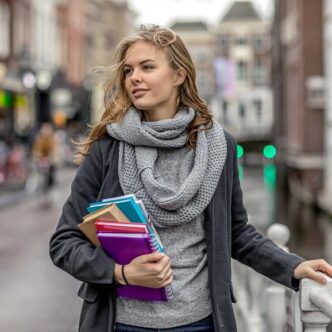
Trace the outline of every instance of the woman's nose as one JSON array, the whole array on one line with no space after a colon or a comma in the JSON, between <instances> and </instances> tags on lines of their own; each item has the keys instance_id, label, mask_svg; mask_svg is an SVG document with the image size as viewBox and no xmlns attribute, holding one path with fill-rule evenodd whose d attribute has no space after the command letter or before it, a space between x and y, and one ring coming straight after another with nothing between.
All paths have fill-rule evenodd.
<instances>
[{"instance_id":1,"label":"woman's nose","mask_svg":"<svg viewBox=\"0 0 332 332\"><path fill-rule=\"evenodd\" d=\"M138 70L133 70L131 77L131 79L132 83L136 83L141 81L141 76Z\"/></svg>"}]
</instances>

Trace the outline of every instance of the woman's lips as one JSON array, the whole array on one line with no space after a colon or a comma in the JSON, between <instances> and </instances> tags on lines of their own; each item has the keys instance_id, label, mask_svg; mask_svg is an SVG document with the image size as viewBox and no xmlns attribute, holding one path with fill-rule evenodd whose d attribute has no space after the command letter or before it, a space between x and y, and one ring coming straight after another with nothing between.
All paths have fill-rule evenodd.
<instances>
[{"instance_id":1,"label":"woman's lips","mask_svg":"<svg viewBox=\"0 0 332 332\"><path fill-rule=\"evenodd\" d=\"M137 98L141 97L147 93L149 91L146 89L134 89L132 92L133 97Z\"/></svg>"}]
</instances>

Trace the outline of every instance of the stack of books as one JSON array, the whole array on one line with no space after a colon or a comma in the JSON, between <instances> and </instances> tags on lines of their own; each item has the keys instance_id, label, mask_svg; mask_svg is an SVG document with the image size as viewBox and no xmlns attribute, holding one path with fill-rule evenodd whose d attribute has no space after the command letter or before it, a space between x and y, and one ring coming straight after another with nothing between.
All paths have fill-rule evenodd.
<instances>
[{"instance_id":1,"label":"stack of books","mask_svg":"<svg viewBox=\"0 0 332 332\"><path fill-rule=\"evenodd\" d=\"M133 195L125 195L123 196L106 199L100 202L90 203L87 209L89 213L83 217L83 222L78 226L82 231L95 246L101 246L109 256L113 258L115 262L121 265L129 264L136 257L154 252L164 252L164 248L142 202ZM152 301L166 301L172 297L172 290L170 285L162 288L151 288L140 286L126 285L117 288L117 296L133 299Z\"/></svg>"}]
</instances>

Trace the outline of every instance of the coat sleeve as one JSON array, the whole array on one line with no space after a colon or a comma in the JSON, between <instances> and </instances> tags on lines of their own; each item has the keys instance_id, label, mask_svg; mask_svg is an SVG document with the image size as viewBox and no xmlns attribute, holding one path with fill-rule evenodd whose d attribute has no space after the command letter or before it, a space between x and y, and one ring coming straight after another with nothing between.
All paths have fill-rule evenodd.
<instances>
[{"instance_id":1,"label":"coat sleeve","mask_svg":"<svg viewBox=\"0 0 332 332\"><path fill-rule=\"evenodd\" d=\"M299 286L299 281L293 278L293 272L296 266L301 263L304 259L294 254L288 253L283 250L276 245L269 239L265 237L256 230L255 227L248 223L248 215L243 203L243 194L240 183L236 153L236 142L233 138L233 145L230 149L232 154L233 164L233 181L231 209L232 223L232 257L244 264L249 266L258 272L275 281L293 289L297 290Z\"/></svg>"},{"instance_id":2,"label":"coat sleeve","mask_svg":"<svg viewBox=\"0 0 332 332\"><path fill-rule=\"evenodd\" d=\"M71 188L71 193L64 205L61 217L54 233L51 237L49 250L51 259L55 265L67 272L77 279L89 283L106 286L113 284L113 277L115 262L109 257L106 254L101 247L95 248L77 226L82 221L82 217L87 213L86 208L90 202L96 201L102 183L104 159L103 160L99 141L96 141L93 145L89 154L80 166L74 179Z\"/></svg>"}]
</instances>

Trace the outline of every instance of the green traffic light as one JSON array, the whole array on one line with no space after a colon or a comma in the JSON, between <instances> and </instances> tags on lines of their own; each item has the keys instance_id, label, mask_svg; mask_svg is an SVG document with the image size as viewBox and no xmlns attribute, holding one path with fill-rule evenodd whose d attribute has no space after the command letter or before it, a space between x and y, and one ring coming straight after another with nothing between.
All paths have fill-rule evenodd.
<instances>
[{"instance_id":1,"label":"green traffic light","mask_svg":"<svg viewBox=\"0 0 332 332\"><path fill-rule=\"evenodd\" d=\"M268 145L264 147L263 152L264 157L268 159L271 159L275 157L277 153L277 148L276 150L275 146L271 145Z\"/></svg>"},{"instance_id":2,"label":"green traffic light","mask_svg":"<svg viewBox=\"0 0 332 332\"><path fill-rule=\"evenodd\" d=\"M276 167L273 163L269 163L269 164L264 165L263 171L264 181L268 188L273 189L271 190L275 189L276 184L277 172Z\"/></svg>"},{"instance_id":3,"label":"green traffic light","mask_svg":"<svg viewBox=\"0 0 332 332\"><path fill-rule=\"evenodd\" d=\"M12 104L12 100L13 100L12 96L13 95L8 92L2 91L0 91L0 107L10 107Z\"/></svg>"},{"instance_id":4,"label":"green traffic light","mask_svg":"<svg viewBox=\"0 0 332 332\"><path fill-rule=\"evenodd\" d=\"M237 158L242 158L244 154L244 149L241 145L237 145Z\"/></svg>"}]
</instances>

